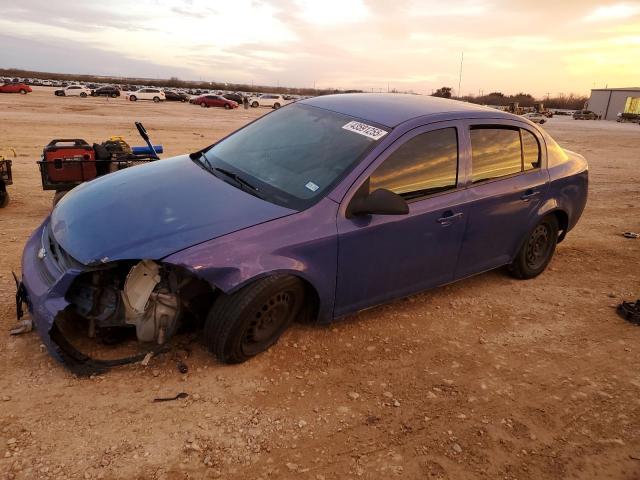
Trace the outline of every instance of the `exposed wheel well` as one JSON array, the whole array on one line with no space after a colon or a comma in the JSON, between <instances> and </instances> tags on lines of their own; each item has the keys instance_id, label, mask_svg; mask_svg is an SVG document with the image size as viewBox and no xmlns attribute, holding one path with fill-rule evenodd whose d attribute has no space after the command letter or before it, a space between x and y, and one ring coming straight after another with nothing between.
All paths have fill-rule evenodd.
<instances>
[{"instance_id":1,"label":"exposed wheel well","mask_svg":"<svg viewBox=\"0 0 640 480\"><path fill-rule=\"evenodd\" d=\"M255 278L241 285L243 287L262 278L266 278L273 275L289 276L297 278L303 283L306 297L305 306L302 316L298 321L302 323L314 323L318 318L320 306L320 297L315 287L307 280L301 276L297 275L294 273L274 273L276 272L264 276ZM216 293L220 292L219 288L213 287ZM235 287L233 291L236 291Z\"/></svg>"},{"instance_id":2,"label":"exposed wheel well","mask_svg":"<svg viewBox=\"0 0 640 480\"><path fill-rule=\"evenodd\" d=\"M558 238L558 244L565 238L567 232L569 219L567 213L562 210L556 210L550 213L556 217L558 222L560 234Z\"/></svg>"}]
</instances>

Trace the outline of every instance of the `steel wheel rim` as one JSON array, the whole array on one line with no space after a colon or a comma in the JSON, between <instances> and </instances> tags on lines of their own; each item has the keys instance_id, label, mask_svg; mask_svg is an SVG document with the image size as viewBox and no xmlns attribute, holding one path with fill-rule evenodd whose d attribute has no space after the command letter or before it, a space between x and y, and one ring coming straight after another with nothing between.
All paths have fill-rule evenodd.
<instances>
[{"instance_id":1,"label":"steel wheel rim","mask_svg":"<svg viewBox=\"0 0 640 480\"><path fill-rule=\"evenodd\" d=\"M252 355L261 352L265 347L270 345L283 327L287 325L296 305L294 294L289 291L283 291L275 294L266 301L262 303L254 313L243 337L242 344L242 350L247 355Z\"/></svg>"},{"instance_id":2,"label":"steel wheel rim","mask_svg":"<svg viewBox=\"0 0 640 480\"><path fill-rule=\"evenodd\" d=\"M536 227L528 239L525 257L527 266L535 270L541 267L547 259L552 244L550 228L546 225L542 224Z\"/></svg>"}]
</instances>

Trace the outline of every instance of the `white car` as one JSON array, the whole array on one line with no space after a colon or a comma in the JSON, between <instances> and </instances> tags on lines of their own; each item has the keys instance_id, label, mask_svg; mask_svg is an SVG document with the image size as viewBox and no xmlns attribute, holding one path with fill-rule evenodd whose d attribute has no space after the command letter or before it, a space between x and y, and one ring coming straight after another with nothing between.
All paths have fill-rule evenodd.
<instances>
[{"instance_id":1,"label":"white car","mask_svg":"<svg viewBox=\"0 0 640 480\"><path fill-rule=\"evenodd\" d=\"M131 101L144 100L151 100L157 103L166 100L165 92L157 88L143 88L133 92L128 92L125 96L126 99Z\"/></svg>"},{"instance_id":2,"label":"white car","mask_svg":"<svg viewBox=\"0 0 640 480\"><path fill-rule=\"evenodd\" d=\"M91 95L91 89L81 85L69 85L63 89L57 90L53 93L57 96L75 96L86 97Z\"/></svg>"},{"instance_id":3,"label":"white car","mask_svg":"<svg viewBox=\"0 0 640 480\"><path fill-rule=\"evenodd\" d=\"M543 115L539 113L535 112L530 112L523 115L523 117L535 123L537 123L542 125L543 124L547 121L547 118Z\"/></svg>"},{"instance_id":4,"label":"white car","mask_svg":"<svg viewBox=\"0 0 640 480\"><path fill-rule=\"evenodd\" d=\"M279 108L287 103L281 95L268 94L264 94L259 96L253 97L249 99L249 103L253 108L262 107L270 107L275 109Z\"/></svg>"}]
</instances>

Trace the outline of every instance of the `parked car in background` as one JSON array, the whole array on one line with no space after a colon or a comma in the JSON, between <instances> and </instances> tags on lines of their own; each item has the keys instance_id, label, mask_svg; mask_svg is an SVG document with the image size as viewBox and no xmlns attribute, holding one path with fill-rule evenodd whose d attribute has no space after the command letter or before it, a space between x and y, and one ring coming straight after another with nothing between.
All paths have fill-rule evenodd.
<instances>
[{"instance_id":1,"label":"parked car in background","mask_svg":"<svg viewBox=\"0 0 640 480\"><path fill-rule=\"evenodd\" d=\"M139 342L164 343L183 326L199 327L204 344L224 363L240 363L271 347L294 320L325 323L369 307L507 265L511 274L518 279L533 279L546 269L557 246L579 221L587 200L588 165L581 155L561 149L545 130L524 118L480 106L436 97L393 94L342 94L304 100L260 118L214 144L193 153L116 172L87 183L67 194L26 242L22 262L23 277L17 304L25 303L45 346L59 359L82 364L84 355L72 350L58 321L81 322L97 339L134 328Z\"/></svg>"},{"instance_id":2,"label":"parked car in background","mask_svg":"<svg viewBox=\"0 0 640 480\"><path fill-rule=\"evenodd\" d=\"M166 99L165 92L159 89L155 88L143 88L133 92L129 92L125 94L125 98L130 101L145 100L151 100L157 103Z\"/></svg>"},{"instance_id":3,"label":"parked car in background","mask_svg":"<svg viewBox=\"0 0 640 480\"><path fill-rule=\"evenodd\" d=\"M27 94L33 90L27 85L23 83L16 83L10 82L8 83L4 83L0 88L0 93L12 93Z\"/></svg>"},{"instance_id":4,"label":"parked car in background","mask_svg":"<svg viewBox=\"0 0 640 480\"><path fill-rule=\"evenodd\" d=\"M51 87L54 86L53 82L49 80L45 80L41 82L41 86Z\"/></svg>"},{"instance_id":5,"label":"parked car in background","mask_svg":"<svg viewBox=\"0 0 640 480\"><path fill-rule=\"evenodd\" d=\"M96 89L92 91L91 95L95 97L101 96L105 96L113 98L119 97L122 94L118 88L111 86L104 86Z\"/></svg>"},{"instance_id":6,"label":"parked car in background","mask_svg":"<svg viewBox=\"0 0 640 480\"><path fill-rule=\"evenodd\" d=\"M168 101L173 101L188 102L190 98L188 94L173 91L169 90L164 91L165 95L165 99Z\"/></svg>"},{"instance_id":7,"label":"parked car in background","mask_svg":"<svg viewBox=\"0 0 640 480\"><path fill-rule=\"evenodd\" d=\"M598 115L594 112L587 110L584 110L580 111L576 111L573 115L573 119L576 120L594 120L598 119Z\"/></svg>"},{"instance_id":8,"label":"parked car in background","mask_svg":"<svg viewBox=\"0 0 640 480\"><path fill-rule=\"evenodd\" d=\"M218 95L202 95L191 100L190 102L194 104L199 105L204 108L214 107L218 107L228 109L233 109L238 107L238 103L234 101L230 100Z\"/></svg>"},{"instance_id":9,"label":"parked car in background","mask_svg":"<svg viewBox=\"0 0 640 480\"><path fill-rule=\"evenodd\" d=\"M81 85L69 85L63 89L55 90L54 94L57 96L75 96L86 97L92 94L91 89Z\"/></svg>"},{"instance_id":10,"label":"parked car in background","mask_svg":"<svg viewBox=\"0 0 640 480\"><path fill-rule=\"evenodd\" d=\"M527 119L535 123L540 124L544 124L547 120L547 116L543 114L535 112L530 112L523 115L522 116Z\"/></svg>"},{"instance_id":11,"label":"parked car in background","mask_svg":"<svg viewBox=\"0 0 640 480\"><path fill-rule=\"evenodd\" d=\"M243 102L244 97L241 95L237 93L227 93L223 95L222 96L228 100L234 101L238 104L242 104Z\"/></svg>"},{"instance_id":12,"label":"parked car in background","mask_svg":"<svg viewBox=\"0 0 640 480\"><path fill-rule=\"evenodd\" d=\"M260 107L270 107L275 109L279 108L287 103L281 95L264 94L259 96L250 98L249 101L250 105L255 108Z\"/></svg>"}]
</instances>

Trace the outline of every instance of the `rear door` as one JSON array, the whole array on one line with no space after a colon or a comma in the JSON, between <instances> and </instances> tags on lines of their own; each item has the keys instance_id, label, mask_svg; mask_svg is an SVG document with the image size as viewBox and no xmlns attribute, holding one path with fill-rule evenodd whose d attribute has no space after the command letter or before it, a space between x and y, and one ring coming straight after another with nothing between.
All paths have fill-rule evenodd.
<instances>
[{"instance_id":1,"label":"rear door","mask_svg":"<svg viewBox=\"0 0 640 480\"><path fill-rule=\"evenodd\" d=\"M466 220L465 191L459 188L460 155L459 150L459 124L455 122L443 122L413 130L399 139L367 169L344 199L338 215L338 271L335 312L337 316L380 303L388 299L405 295L451 281L454 274ZM409 203L409 213L405 215L366 215L347 218L345 209L358 188L364 188L372 192L379 188L385 188L402 196Z\"/></svg>"},{"instance_id":2,"label":"rear door","mask_svg":"<svg viewBox=\"0 0 640 480\"><path fill-rule=\"evenodd\" d=\"M546 169L546 151L543 140L537 131L527 125L509 121L481 122L467 122L471 151L471 168L468 189L469 199L469 215L455 278L460 278L494 268L511 262L525 236L536 221L537 209L547 194L549 178Z\"/></svg>"}]
</instances>

